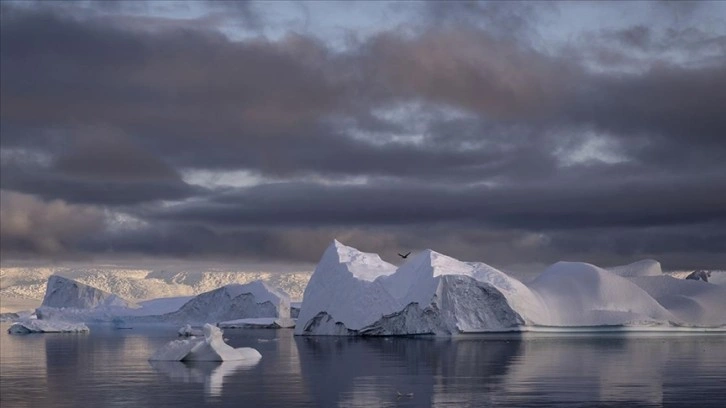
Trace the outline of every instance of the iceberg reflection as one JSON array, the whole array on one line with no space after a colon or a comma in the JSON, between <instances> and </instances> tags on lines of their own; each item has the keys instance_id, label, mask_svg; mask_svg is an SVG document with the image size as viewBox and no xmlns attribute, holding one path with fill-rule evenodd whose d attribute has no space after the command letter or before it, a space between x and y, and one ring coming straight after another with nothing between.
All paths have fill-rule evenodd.
<instances>
[{"instance_id":1,"label":"iceberg reflection","mask_svg":"<svg viewBox=\"0 0 726 408\"><path fill-rule=\"evenodd\" d=\"M529 333L522 335L463 336L448 340L415 338L295 338L300 352L303 377L311 395L319 406L378 406L395 405L424 406L465 406L494 405L513 406L585 404L618 406L680 404L687 390L697 385L704 391L704 398L722 393L722 389L709 389L710 385L698 384L699 367L717 366L726 359L726 348L722 347L723 336L715 335L628 333L565 335ZM684 376L683 381L674 384L673 379ZM400 394L411 394L404 399Z\"/></svg>"},{"instance_id":2,"label":"iceberg reflection","mask_svg":"<svg viewBox=\"0 0 726 408\"><path fill-rule=\"evenodd\" d=\"M173 381L183 383L204 383L205 395L209 397L221 397L225 377L230 376L238 372L251 369L259 363L259 360L241 360L240 361L208 362L149 361L150 365L158 372L163 373Z\"/></svg>"}]
</instances>

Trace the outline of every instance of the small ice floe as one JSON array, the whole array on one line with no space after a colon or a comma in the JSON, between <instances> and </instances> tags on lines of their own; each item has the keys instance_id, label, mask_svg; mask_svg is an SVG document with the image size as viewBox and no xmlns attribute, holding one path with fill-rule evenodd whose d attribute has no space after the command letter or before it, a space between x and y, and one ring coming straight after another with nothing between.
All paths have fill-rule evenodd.
<instances>
[{"instance_id":1,"label":"small ice floe","mask_svg":"<svg viewBox=\"0 0 726 408\"><path fill-rule=\"evenodd\" d=\"M252 348L233 348L225 343L222 334L222 330L210 324L205 324L203 328L204 338L194 337L183 340L175 340L168 343L153 354L150 358L151 361L220 361L259 360L262 356L258 351Z\"/></svg>"},{"instance_id":2,"label":"small ice floe","mask_svg":"<svg viewBox=\"0 0 726 408\"><path fill-rule=\"evenodd\" d=\"M83 323L75 323L69 322L32 319L19 321L12 324L8 329L8 333L13 334L46 333L86 333L90 331L88 327Z\"/></svg>"},{"instance_id":3,"label":"small ice floe","mask_svg":"<svg viewBox=\"0 0 726 408\"><path fill-rule=\"evenodd\" d=\"M200 329L196 329L191 327L191 325L188 324L178 330L178 335L181 337L204 336L204 332Z\"/></svg>"}]
</instances>

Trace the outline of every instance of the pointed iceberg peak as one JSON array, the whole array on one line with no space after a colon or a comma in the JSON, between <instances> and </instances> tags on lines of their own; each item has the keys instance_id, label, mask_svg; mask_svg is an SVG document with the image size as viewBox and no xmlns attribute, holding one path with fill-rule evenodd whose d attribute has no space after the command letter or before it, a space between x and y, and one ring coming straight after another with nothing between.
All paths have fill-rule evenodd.
<instances>
[{"instance_id":1,"label":"pointed iceberg peak","mask_svg":"<svg viewBox=\"0 0 726 408\"><path fill-rule=\"evenodd\" d=\"M325 251L321 260L321 261L332 258L337 262L341 262L342 263L346 262L356 254L360 252L356 249L345 245L336 239L335 238Z\"/></svg>"},{"instance_id":2,"label":"pointed iceberg peak","mask_svg":"<svg viewBox=\"0 0 726 408\"><path fill-rule=\"evenodd\" d=\"M336 239L331 244L326 250L318 266L323 266L323 270L329 270L330 265L339 264L344 266L346 270L352 274L355 278L367 281L372 281L379 276L384 275L388 275L395 272L396 267L382 260L378 254L362 252L355 248L343 244Z\"/></svg>"},{"instance_id":3,"label":"pointed iceberg peak","mask_svg":"<svg viewBox=\"0 0 726 408\"><path fill-rule=\"evenodd\" d=\"M421 270L423 268L430 271L430 276L435 276L453 274L471 275L474 268L469 264L449 256L442 254L431 249L426 249L418 253L400 268Z\"/></svg>"},{"instance_id":4,"label":"pointed iceberg peak","mask_svg":"<svg viewBox=\"0 0 726 408\"><path fill-rule=\"evenodd\" d=\"M110 293L104 291L58 275L51 275L48 280L45 296L41 306L59 308L66 307L82 309L90 309L105 306L112 306L127 307L131 305L128 302Z\"/></svg>"}]
</instances>

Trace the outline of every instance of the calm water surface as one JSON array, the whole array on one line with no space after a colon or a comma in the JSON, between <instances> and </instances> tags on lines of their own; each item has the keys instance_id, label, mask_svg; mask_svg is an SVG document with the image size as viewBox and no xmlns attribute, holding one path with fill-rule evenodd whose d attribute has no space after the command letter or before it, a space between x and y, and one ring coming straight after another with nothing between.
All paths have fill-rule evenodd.
<instances>
[{"instance_id":1,"label":"calm water surface","mask_svg":"<svg viewBox=\"0 0 726 408\"><path fill-rule=\"evenodd\" d=\"M255 347L264 358L253 367L232 362L196 364L148 362L148 357L159 347L176 337L176 327L123 330L93 326L91 334L8 335L4 323L0 335L0 407L201 407L205 406L304 407L458 407L601 406L726 407L726 336L722 335L603 334L591 335L548 335L468 337L455 339L409 338L352 339L344 338L294 338L290 330L226 330L227 342L235 347Z\"/></svg>"}]
</instances>

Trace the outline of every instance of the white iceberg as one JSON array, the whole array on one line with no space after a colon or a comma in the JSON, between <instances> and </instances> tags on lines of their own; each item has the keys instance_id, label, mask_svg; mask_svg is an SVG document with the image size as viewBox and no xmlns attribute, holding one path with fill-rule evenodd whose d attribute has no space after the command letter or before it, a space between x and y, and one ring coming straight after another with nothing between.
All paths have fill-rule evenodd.
<instances>
[{"instance_id":1,"label":"white iceberg","mask_svg":"<svg viewBox=\"0 0 726 408\"><path fill-rule=\"evenodd\" d=\"M90 321L110 321L134 307L131 303L115 295L104 291L58 275L52 275L48 279L44 301L36 311L37 319L46 320L75 321L79 322Z\"/></svg>"},{"instance_id":2,"label":"white iceberg","mask_svg":"<svg viewBox=\"0 0 726 408\"><path fill-rule=\"evenodd\" d=\"M154 361L231 361L246 360L251 362L259 360L262 356L258 351L252 348L234 348L226 344L222 335L222 330L210 324L205 324L203 328L204 338L193 337L183 340L175 340L168 343L153 354L149 360Z\"/></svg>"},{"instance_id":3,"label":"white iceberg","mask_svg":"<svg viewBox=\"0 0 726 408\"><path fill-rule=\"evenodd\" d=\"M667 324L678 322L677 318L654 299L645 291L630 280L593 265L579 262L558 262L547 269L528 285L531 290L539 295L547 312L547 318L538 324L549 326L594 326L644 324Z\"/></svg>"},{"instance_id":4,"label":"white iceberg","mask_svg":"<svg viewBox=\"0 0 726 408\"><path fill-rule=\"evenodd\" d=\"M421 334L451 335L463 333L535 330L548 327L643 326L654 327L693 326L726 327L726 297L719 287L701 282L681 281L677 284L659 285L657 280L664 278L658 262L650 260L608 270L586 263L572 262L557 262L527 285L486 264L460 261L430 250L422 251L398 268L381 260L378 255L364 253L334 241L324 254L305 291L295 331L299 335L398 335ZM682 285L701 284L701 289L686 288Z\"/></svg>"},{"instance_id":5,"label":"white iceberg","mask_svg":"<svg viewBox=\"0 0 726 408\"><path fill-rule=\"evenodd\" d=\"M726 286L692 280L679 279L666 275L658 276L638 277L630 280L644 290L654 299L674 315L684 326L707 327L716 327L726 325Z\"/></svg>"},{"instance_id":6,"label":"white iceberg","mask_svg":"<svg viewBox=\"0 0 726 408\"><path fill-rule=\"evenodd\" d=\"M126 328L135 323L184 323L201 324L211 321L224 321L248 318L273 318L279 320L279 326L291 327L289 296L284 292L272 288L261 281L256 281L245 284L231 284L191 297L181 297L153 299L134 304L107 292L57 275L49 277L44 303L35 311L39 319L85 322L109 322L119 327Z\"/></svg>"},{"instance_id":7,"label":"white iceberg","mask_svg":"<svg viewBox=\"0 0 726 408\"><path fill-rule=\"evenodd\" d=\"M65 308L86 309L92 309L100 307L129 307L130 303L117 296L104 291L58 275L51 275L48 280L46 291L41 307Z\"/></svg>"},{"instance_id":8,"label":"white iceberg","mask_svg":"<svg viewBox=\"0 0 726 408\"><path fill-rule=\"evenodd\" d=\"M186 322L201 323L211 321L223 321L247 318L269 318L290 319L290 303L289 296L283 292L270 287L262 281L255 281L245 284L230 284L196 296L185 303L176 311L160 316L151 316L146 318L175 322Z\"/></svg>"},{"instance_id":9,"label":"white iceberg","mask_svg":"<svg viewBox=\"0 0 726 408\"><path fill-rule=\"evenodd\" d=\"M13 334L46 333L86 333L90 331L88 327L83 323L79 323L59 321L50 321L34 319L25 320L13 323L8 329L8 333Z\"/></svg>"},{"instance_id":10,"label":"white iceberg","mask_svg":"<svg viewBox=\"0 0 726 408\"><path fill-rule=\"evenodd\" d=\"M300 335L304 332L319 334L346 334L349 329L356 330L376 321L383 315L399 310L398 303L376 278L393 274L396 270L395 266L385 262L376 254L367 254L346 246L336 240L325 252L314 272L304 292L303 301L300 307L295 333ZM331 320L328 313L334 313L336 320ZM305 328L314 324L314 328Z\"/></svg>"}]
</instances>

